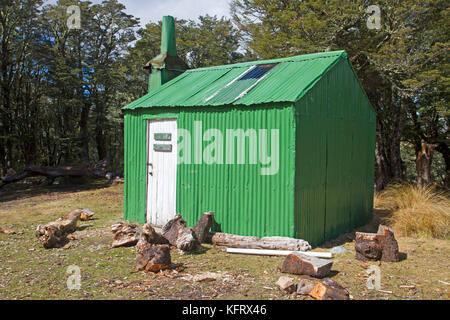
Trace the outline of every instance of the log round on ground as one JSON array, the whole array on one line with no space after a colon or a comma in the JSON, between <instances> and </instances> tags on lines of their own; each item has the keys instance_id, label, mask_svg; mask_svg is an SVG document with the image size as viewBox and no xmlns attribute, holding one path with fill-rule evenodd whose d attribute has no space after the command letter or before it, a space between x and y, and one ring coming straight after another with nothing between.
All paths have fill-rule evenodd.
<instances>
[{"instance_id":1,"label":"log round on ground","mask_svg":"<svg viewBox=\"0 0 450 320\"><path fill-rule=\"evenodd\" d=\"M331 269L333 262L328 260L307 256L300 253L293 253L288 255L285 259L280 272L302 275L308 275L319 278L322 278L328 275Z\"/></svg>"},{"instance_id":2,"label":"log round on ground","mask_svg":"<svg viewBox=\"0 0 450 320\"><path fill-rule=\"evenodd\" d=\"M182 228L184 229L179 229L179 233L176 242L176 247L181 250L186 251L191 251L195 249L196 249L199 244L199 242L192 228Z\"/></svg>"},{"instance_id":3,"label":"log round on ground","mask_svg":"<svg viewBox=\"0 0 450 320\"><path fill-rule=\"evenodd\" d=\"M113 238L113 242L111 246L112 248L132 246L136 245L139 240L141 236L142 231L140 229L138 225L131 223L126 223L120 222L112 225L112 231L114 235Z\"/></svg>"},{"instance_id":4,"label":"log round on ground","mask_svg":"<svg viewBox=\"0 0 450 320\"><path fill-rule=\"evenodd\" d=\"M399 262L399 251L398 244L394 236L393 230L384 225L380 225L377 233L368 233L356 232L355 243L356 259L365 261L370 260L381 260L387 262Z\"/></svg>"},{"instance_id":5,"label":"log round on ground","mask_svg":"<svg viewBox=\"0 0 450 320\"><path fill-rule=\"evenodd\" d=\"M337 282L329 278L325 278L318 282L314 288L309 294L312 297L318 300L349 300L349 292Z\"/></svg>"},{"instance_id":6,"label":"log round on ground","mask_svg":"<svg viewBox=\"0 0 450 320\"><path fill-rule=\"evenodd\" d=\"M167 239L160 234L156 232L154 228L148 223L145 223L142 229L142 234L146 241L151 244L167 244L169 243Z\"/></svg>"}]
</instances>

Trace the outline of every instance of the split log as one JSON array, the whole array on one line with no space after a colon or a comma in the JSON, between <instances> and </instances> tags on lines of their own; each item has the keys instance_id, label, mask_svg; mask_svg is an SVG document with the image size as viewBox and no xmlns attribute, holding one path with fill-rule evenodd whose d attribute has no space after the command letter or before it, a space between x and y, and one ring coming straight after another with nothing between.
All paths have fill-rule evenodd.
<instances>
[{"instance_id":1,"label":"split log","mask_svg":"<svg viewBox=\"0 0 450 320\"><path fill-rule=\"evenodd\" d=\"M292 253L287 256L282 266L281 271L283 273L288 273L302 275L308 275L319 278L322 278L328 275L331 269L333 262L328 260L312 257L307 256L300 253Z\"/></svg>"},{"instance_id":2,"label":"split log","mask_svg":"<svg viewBox=\"0 0 450 320\"><path fill-rule=\"evenodd\" d=\"M368 233L356 232L356 241L355 243L356 259L365 261L370 260L381 260L387 262L399 262L399 257L398 244L394 236L393 230L384 225L380 225L377 233Z\"/></svg>"},{"instance_id":3,"label":"split log","mask_svg":"<svg viewBox=\"0 0 450 320\"><path fill-rule=\"evenodd\" d=\"M216 245L237 248L260 249L279 250L302 251L306 251L311 249L311 247L307 241L299 239L295 239L286 237L267 237L259 238L251 236L243 236L224 233L215 233L211 235L211 242Z\"/></svg>"},{"instance_id":4,"label":"split log","mask_svg":"<svg viewBox=\"0 0 450 320\"><path fill-rule=\"evenodd\" d=\"M288 294L292 293L295 291L296 291L297 286L296 285L293 278L283 276L281 277L280 277L276 284L280 289L281 290Z\"/></svg>"},{"instance_id":5,"label":"split log","mask_svg":"<svg viewBox=\"0 0 450 320\"><path fill-rule=\"evenodd\" d=\"M349 300L349 292L339 284L335 281L329 278L325 278L317 283L313 290L308 294L312 297L318 300Z\"/></svg>"},{"instance_id":6,"label":"split log","mask_svg":"<svg viewBox=\"0 0 450 320\"><path fill-rule=\"evenodd\" d=\"M169 268L171 264L170 250L168 245L154 245L146 242L145 237L139 240L136 246L137 253L136 260L136 270L143 270L147 272L158 272L161 270Z\"/></svg>"},{"instance_id":7,"label":"split log","mask_svg":"<svg viewBox=\"0 0 450 320\"><path fill-rule=\"evenodd\" d=\"M302 279L297 285L297 294L302 295L309 295L312 290L314 289L318 282L310 279Z\"/></svg>"},{"instance_id":8,"label":"split log","mask_svg":"<svg viewBox=\"0 0 450 320\"><path fill-rule=\"evenodd\" d=\"M382 249L382 253L381 260L387 262L396 262L400 261L398 243L395 238L394 233L392 229L384 225L380 225L377 233L382 236L380 242Z\"/></svg>"},{"instance_id":9,"label":"split log","mask_svg":"<svg viewBox=\"0 0 450 320\"><path fill-rule=\"evenodd\" d=\"M114 235L113 238L113 242L111 246L113 248L131 246L135 246L141 237L142 232L138 225L120 222L112 225L112 231Z\"/></svg>"},{"instance_id":10,"label":"split log","mask_svg":"<svg viewBox=\"0 0 450 320\"><path fill-rule=\"evenodd\" d=\"M75 231L77 222L80 218L81 214L81 210L78 209L71 212L64 217L57 220L49 223L45 225L39 225L37 226L35 234L41 244L46 248L50 248L61 247L67 243L67 233Z\"/></svg>"},{"instance_id":11,"label":"split log","mask_svg":"<svg viewBox=\"0 0 450 320\"><path fill-rule=\"evenodd\" d=\"M214 221L214 213L212 212L204 212L200 218L197 222L193 229L195 234L197 238L200 243L205 243L207 240L209 236L209 232L212 225Z\"/></svg>"},{"instance_id":12,"label":"split log","mask_svg":"<svg viewBox=\"0 0 450 320\"><path fill-rule=\"evenodd\" d=\"M148 223L145 223L142 229L142 234L146 241L151 244L167 244L169 243L167 239L160 234L156 232L154 228Z\"/></svg>"},{"instance_id":13,"label":"split log","mask_svg":"<svg viewBox=\"0 0 450 320\"><path fill-rule=\"evenodd\" d=\"M199 244L198 240L192 228L180 228L179 231L178 236L176 242L176 247L184 251L191 251L195 249Z\"/></svg>"},{"instance_id":14,"label":"split log","mask_svg":"<svg viewBox=\"0 0 450 320\"><path fill-rule=\"evenodd\" d=\"M168 240L171 245L176 246L177 240L179 233L180 229L184 229L186 226L186 222L179 213L174 218L169 221L163 226L162 233L163 237L164 237Z\"/></svg>"},{"instance_id":15,"label":"split log","mask_svg":"<svg viewBox=\"0 0 450 320\"><path fill-rule=\"evenodd\" d=\"M91 219L95 213L90 210L86 208L84 210L83 208L81 212L80 219L82 221L86 221Z\"/></svg>"}]
</instances>

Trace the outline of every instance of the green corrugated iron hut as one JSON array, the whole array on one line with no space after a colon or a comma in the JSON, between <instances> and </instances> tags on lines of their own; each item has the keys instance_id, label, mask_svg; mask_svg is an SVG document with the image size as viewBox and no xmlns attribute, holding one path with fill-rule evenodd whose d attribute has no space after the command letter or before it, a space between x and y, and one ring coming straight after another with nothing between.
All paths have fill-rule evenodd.
<instances>
[{"instance_id":1,"label":"green corrugated iron hut","mask_svg":"<svg viewBox=\"0 0 450 320\"><path fill-rule=\"evenodd\" d=\"M125 162L124 215L125 220L162 225L177 213L181 214L189 225L194 225L203 212L214 211L216 223L213 230L234 234L258 236L285 236L305 239L314 246L369 221L372 217L374 172L375 113L344 51L337 51L303 55L279 59L233 64L185 71L123 108L125 125ZM164 71L164 64L152 64L151 73Z\"/></svg>"}]
</instances>

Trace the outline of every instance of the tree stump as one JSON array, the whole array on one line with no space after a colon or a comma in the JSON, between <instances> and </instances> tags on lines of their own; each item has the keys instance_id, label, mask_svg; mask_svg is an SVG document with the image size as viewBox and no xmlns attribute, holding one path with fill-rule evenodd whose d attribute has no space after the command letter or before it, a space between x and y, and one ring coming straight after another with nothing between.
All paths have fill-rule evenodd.
<instances>
[{"instance_id":1,"label":"tree stump","mask_svg":"<svg viewBox=\"0 0 450 320\"><path fill-rule=\"evenodd\" d=\"M186 221L182 218L180 214L177 214L174 218L169 221L163 226L162 233L163 237L164 237L168 240L171 245L176 246L177 240L179 233L179 229L184 229L186 226Z\"/></svg>"},{"instance_id":2,"label":"tree stump","mask_svg":"<svg viewBox=\"0 0 450 320\"><path fill-rule=\"evenodd\" d=\"M136 270L143 270L147 272L158 272L161 270L169 268L171 264L170 250L168 245L154 245L146 242L145 237L139 240L136 246L137 253L136 260Z\"/></svg>"},{"instance_id":3,"label":"tree stump","mask_svg":"<svg viewBox=\"0 0 450 320\"><path fill-rule=\"evenodd\" d=\"M303 275L309 275L318 278L322 278L328 275L331 269L333 262L328 260L303 255L299 253L293 253L288 255L285 259L280 272L287 273Z\"/></svg>"},{"instance_id":4,"label":"tree stump","mask_svg":"<svg viewBox=\"0 0 450 320\"><path fill-rule=\"evenodd\" d=\"M387 262L399 262L399 251L398 244L394 236L393 230L384 225L380 225L377 233L368 233L356 232L356 241L355 243L356 259L365 261L370 260L379 260Z\"/></svg>"},{"instance_id":5,"label":"tree stump","mask_svg":"<svg viewBox=\"0 0 450 320\"><path fill-rule=\"evenodd\" d=\"M141 236L141 231L138 226L139 225L120 222L119 223L112 225L112 231L114 235L113 238L113 242L111 246L112 248L132 246L136 245L139 240Z\"/></svg>"},{"instance_id":6,"label":"tree stump","mask_svg":"<svg viewBox=\"0 0 450 320\"><path fill-rule=\"evenodd\" d=\"M197 238L200 243L205 243L207 240L209 236L209 232L212 225L214 221L214 213L212 212L204 212L194 227L193 230Z\"/></svg>"},{"instance_id":7,"label":"tree stump","mask_svg":"<svg viewBox=\"0 0 450 320\"><path fill-rule=\"evenodd\" d=\"M52 248L61 247L67 243L66 234L75 231L77 224L81 214L81 210L74 210L62 218L44 225L39 225L37 226L35 234L38 239L38 241L42 244L44 248Z\"/></svg>"}]
</instances>

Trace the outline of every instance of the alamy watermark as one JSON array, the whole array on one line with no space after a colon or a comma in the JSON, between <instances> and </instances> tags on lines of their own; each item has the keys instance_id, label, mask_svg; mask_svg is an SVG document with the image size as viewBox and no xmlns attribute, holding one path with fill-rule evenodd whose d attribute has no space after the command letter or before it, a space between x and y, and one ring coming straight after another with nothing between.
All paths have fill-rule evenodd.
<instances>
[{"instance_id":1,"label":"alamy watermark","mask_svg":"<svg viewBox=\"0 0 450 320\"><path fill-rule=\"evenodd\" d=\"M372 265L371 265L367 268L366 272L369 276L366 282L367 288L370 290L380 290L381 288L381 270L378 266Z\"/></svg>"},{"instance_id":2,"label":"alamy watermark","mask_svg":"<svg viewBox=\"0 0 450 320\"><path fill-rule=\"evenodd\" d=\"M204 164L211 165L213 164L260 165L260 175L273 175L278 173L280 160L280 134L279 129L254 129L250 128L245 130L240 128L234 129L227 129L223 131L213 128L203 131L202 121L194 121L193 138L191 132L185 129L178 129L178 141L177 164Z\"/></svg>"},{"instance_id":3,"label":"alamy watermark","mask_svg":"<svg viewBox=\"0 0 450 320\"><path fill-rule=\"evenodd\" d=\"M67 280L67 288L70 290L80 290L81 288L81 272L80 268L76 265L71 265L67 268L66 273L70 275Z\"/></svg>"},{"instance_id":4,"label":"alamy watermark","mask_svg":"<svg viewBox=\"0 0 450 320\"><path fill-rule=\"evenodd\" d=\"M76 29L81 29L81 10L79 6L75 5L71 5L67 7L66 12L67 15L71 15L68 18L66 23L69 30Z\"/></svg>"},{"instance_id":5,"label":"alamy watermark","mask_svg":"<svg viewBox=\"0 0 450 320\"><path fill-rule=\"evenodd\" d=\"M366 21L367 28L370 30L377 29L375 30L380 30L381 28L381 10L379 6L377 5L371 5L366 9L365 13L369 15Z\"/></svg>"}]
</instances>

